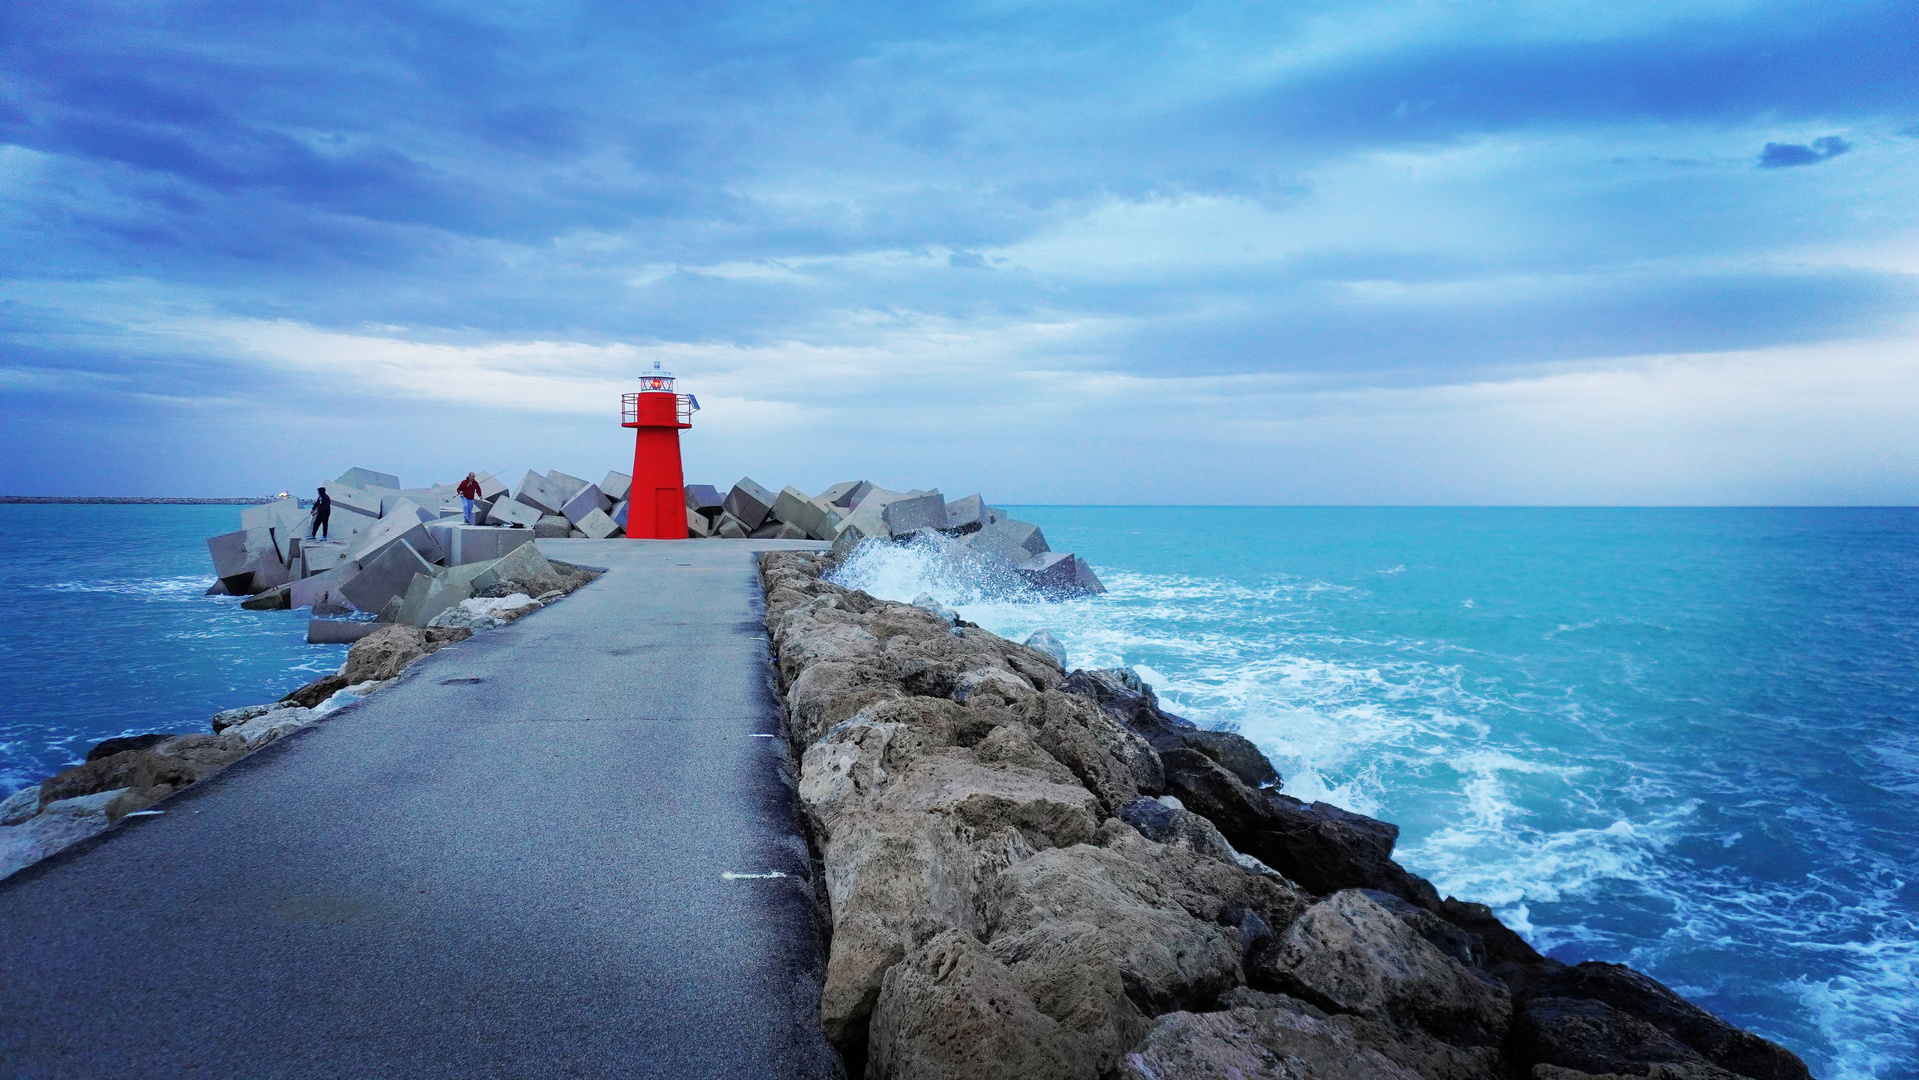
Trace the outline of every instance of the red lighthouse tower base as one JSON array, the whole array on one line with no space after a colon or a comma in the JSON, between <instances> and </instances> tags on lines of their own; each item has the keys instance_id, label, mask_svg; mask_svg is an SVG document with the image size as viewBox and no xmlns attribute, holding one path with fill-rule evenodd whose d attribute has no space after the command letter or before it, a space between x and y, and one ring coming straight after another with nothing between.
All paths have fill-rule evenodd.
<instances>
[{"instance_id":1,"label":"red lighthouse tower base","mask_svg":"<svg viewBox=\"0 0 1919 1080\"><path fill-rule=\"evenodd\" d=\"M692 397L673 393L673 376L657 370L642 378L643 393L624 395L623 426L636 429L636 444L625 531L627 537L636 539L684 539L688 537L683 473L678 432L691 427Z\"/></svg>"}]
</instances>

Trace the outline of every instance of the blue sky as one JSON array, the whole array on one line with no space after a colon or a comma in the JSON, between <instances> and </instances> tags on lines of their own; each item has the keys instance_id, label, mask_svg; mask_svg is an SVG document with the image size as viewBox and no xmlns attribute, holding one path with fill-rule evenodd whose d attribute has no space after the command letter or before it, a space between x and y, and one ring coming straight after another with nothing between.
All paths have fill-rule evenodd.
<instances>
[{"instance_id":1,"label":"blue sky","mask_svg":"<svg viewBox=\"0 0 1919 1080\"><path fill-rule=\"evenodd\" d=\"M1658 4L404 4L51 3L0 8L0 397L7 417L0 493L237 494L305 486L359 463L416 481L532 467L595 475L631 456L616 398L655 359L676 370L705 407L684 442L691 482L824 485L852 476L1015 502L1490 503L1913 503L1919 492L1919 17L1905 5L1666 2Z\"/></svg>"}]
</instances>

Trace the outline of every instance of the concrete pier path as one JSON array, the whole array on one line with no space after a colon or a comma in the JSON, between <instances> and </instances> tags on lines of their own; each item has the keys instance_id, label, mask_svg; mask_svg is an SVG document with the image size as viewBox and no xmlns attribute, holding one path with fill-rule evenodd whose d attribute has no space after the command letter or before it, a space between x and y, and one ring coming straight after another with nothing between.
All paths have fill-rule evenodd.
<instances>
[{"instance_id":1,"label":"concrete pier path","mask_svg":"<svg viewBox=\"0 0 1919 1080\"><path fill-rule=\"evenodd\" d=\"M756 552L806 543L540 541L548 556L611 571L558 604L429 657L368 700L244 760L94 839L0 883L0 1076L22 1078L149 1078L830 1077L841 1068L816 1026L823 937L779 740L780 720L763 626ZM137 727L140 702L127 702L127 724Z\"/></svg>"}]
</instances>

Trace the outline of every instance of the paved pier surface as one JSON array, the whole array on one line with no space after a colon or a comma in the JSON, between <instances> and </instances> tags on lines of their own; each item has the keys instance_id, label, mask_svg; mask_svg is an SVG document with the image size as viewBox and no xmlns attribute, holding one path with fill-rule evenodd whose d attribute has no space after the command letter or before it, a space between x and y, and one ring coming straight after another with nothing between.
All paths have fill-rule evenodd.
<instances>
[{"instance_id":1,"label":"paved pier surface","mask_svg":"<svg viewBox=\"0 0 1919 1080\"><path fill-rule=\"evenodd\" d=\"M756 551L817 545L734 542L540 541L549 556L612 571L558 604L427 658L366 702L252 756L93 840L0 882L0 1075L18 1078L166 1078L812 1077L837 1075L839 1065L816 1027L822 945L791 794L781 776L780 720L763 628Z\"/></svg>"}]
</instances>

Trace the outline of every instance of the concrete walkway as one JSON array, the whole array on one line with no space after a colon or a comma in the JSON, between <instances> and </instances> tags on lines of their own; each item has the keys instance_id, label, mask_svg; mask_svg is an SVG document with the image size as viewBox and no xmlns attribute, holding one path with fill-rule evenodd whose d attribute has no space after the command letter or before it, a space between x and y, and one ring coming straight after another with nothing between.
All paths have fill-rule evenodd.
<instances>
[{"instance_id":1,"label":"concrete walkway","mask_svg":"<svg viewBox=\"0 0 1919 1080\"><path fill-rule=\"evenodd\" d=\"M366 702L254 755L93 840L0 883L0 1074L18 1078L151 1078L830 1077L841 1068L816 1027L823 944L792 794L783 781L779 718L762 621L755 552L805 543L540 541L549 556L612 571L557 605L427 658Z\"/></svg>"}]
</instances>

